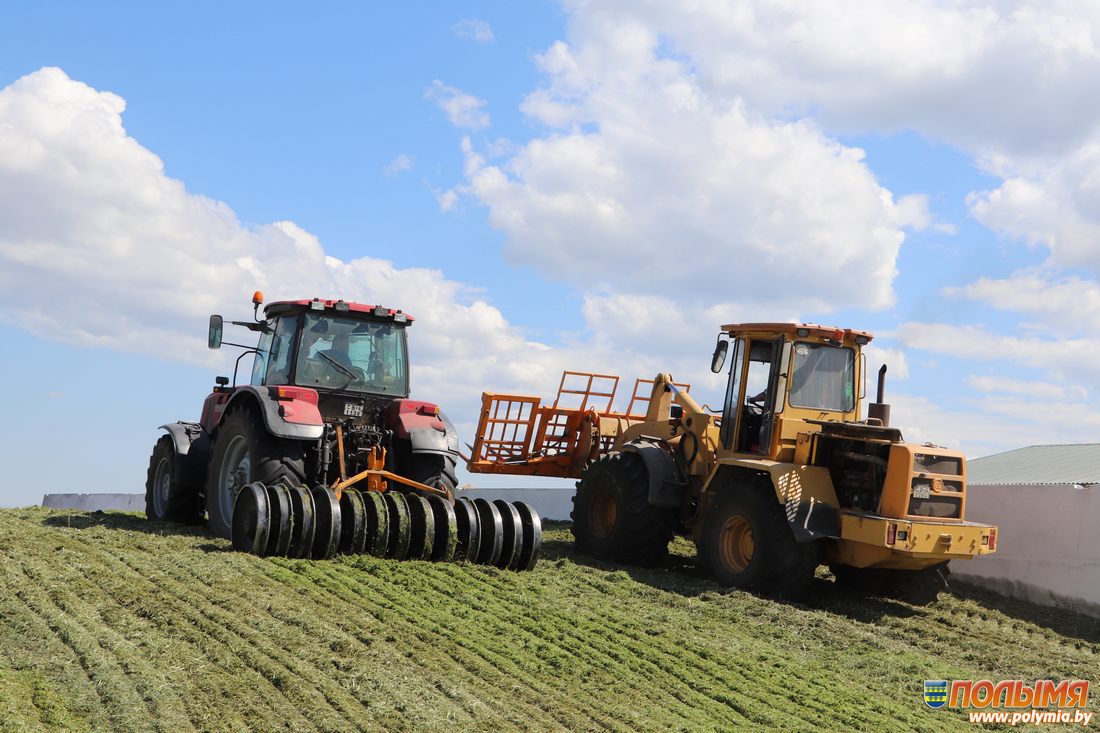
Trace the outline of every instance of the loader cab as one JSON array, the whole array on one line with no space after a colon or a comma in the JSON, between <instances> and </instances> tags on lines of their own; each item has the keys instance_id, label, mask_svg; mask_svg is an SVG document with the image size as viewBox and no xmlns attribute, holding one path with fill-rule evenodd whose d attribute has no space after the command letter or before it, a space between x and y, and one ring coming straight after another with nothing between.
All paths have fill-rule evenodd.
<instances>
[{"instance_id":1,"label":"loader cab","mask_svg":"<svg viewBox=\"0 0 1100 733\"><path fill-rule=\"evenodd\" d=\"M800 324L735 324L723 327L729 340L728 379L719 437L724 448L738 454L777 456L782 440L793 439L793 426L806 420L827 421L847 421L859 419L859 346L870 340L870 334Z\"/></svg>"},{"instance_id":2,"label":"loader cab","mask_svg":"<svg viewBox=\"0 0 1100 733\"><path fill-rule=\"evenodd\" d=\"M407 397L409 392L406 328L411 319L402 312L350 303L315 300L273 303L265 309L266 320L257 345L251 380L252 385L293 385L328 391L357 394L373 394L396 398Z\"/></svg>"}]
</instances>

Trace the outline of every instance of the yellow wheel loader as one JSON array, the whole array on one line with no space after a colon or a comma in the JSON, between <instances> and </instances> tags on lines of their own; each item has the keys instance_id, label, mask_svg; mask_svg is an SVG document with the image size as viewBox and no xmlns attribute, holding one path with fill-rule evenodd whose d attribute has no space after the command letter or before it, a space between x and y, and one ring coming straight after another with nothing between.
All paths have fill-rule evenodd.
<instances>
[{"instance_id":1,"label":"yellow wheel loader","mask_svg":"<svg viewBox=\"0 0 1100 733\"><path fill-rule=\"evenodd\" d=\"M661 373L653 380L637 380L626 411L612 410L619 377L566 371L553 405L543 405L538 397L485 393L477 435L467 467L473 472L577 478L572 530L579 551L600 559L647 565L662 561L674 534L692 537L701 561L721 584L789 597L802 592L820 564L828 565L839 583L898 594L920 603L933 599L944 583L948 561L995 552L998 528L966 520L966 463L962 453L929 444L906 444L899 430L889 426L889 406L883 403L885 365L879 373L877 398L861 421L867 374L862 348L873 338L870 333L808 324L751 323L722 326L711 368L728 376L723 404L712 409L698 404L686 386Z\"/></svg>"}]
</instances>

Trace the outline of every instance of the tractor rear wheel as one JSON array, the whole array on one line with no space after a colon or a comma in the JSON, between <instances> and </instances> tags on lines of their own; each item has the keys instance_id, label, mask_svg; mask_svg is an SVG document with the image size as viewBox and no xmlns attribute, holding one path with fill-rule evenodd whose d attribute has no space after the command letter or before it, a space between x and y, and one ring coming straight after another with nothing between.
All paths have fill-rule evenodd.
<instances>
[{"instance_id":1,"label":"tractor rear wheel","mask_svg":"<svg viewBox=\"0 0 1100 733\"><path fill-rule=\"evenodd\" d=\"M429 454L414 454L413 461L407 477L413 480L431 487L446 491L452 499L455 493L455 483L446 470L446 460L441 456Z\"/></svg>"},{"instance_id":2,"label":"tractor rear wheel","mask_svg":"<svg viewBox=\"0 0 1100 733\"><path fill-rule=\"evenodd\" d=\"M176 468L176 452L171 435L162 435L155 445L151 456L147 474L146 493L146 510L147 518L152 521L193 522L200 518L198 487L179 484Z\"/></svg>"},{"instance_id":3,"label":"tractor rear wheel","mask_svg":"<svg viewBox=\"0 0 1100 733\"><path fill-rule=\"evenodd\" d=\"M709 508L704 519L699 549L700 559L722 585L759 591L775 597L794 598L802 592L813 577L819 558L819 547L816 542L798 543L783 511L768 480L734 478L727 482Z\"/></svg>"},{"instance_id":4,"label":"tractor rear wheel","mask_svg":"<svg viewBox=\"0 0 1100 733\"><path fill-rule=\"evenodd\" d=\"M668 544L673 536L673 517L671 511L649 504L647 474L641 458L636 453L613 453L601 457L586 468L577 484L572 514L573 524L572 530L578 551L600 559L649 566L657 564L667 556Z\"/></svg>"},{"instance_id":5,"label":"tractor rear wheel","mask_svg":"<svg viewBox=\"0 0 1100 733\"><path fill-rule=\"evenodd\" d=\"M258 481L268 485L283 483L290 487L304 484L305 473L303 444L299 441L277 438L269 433L261 417L253 410L243 406L231 411L225 418L215 437L206 485L206 507L210 531L217 536L230 538L234 501L241 488L251 482Z\"/></svg>"}]
</instances>

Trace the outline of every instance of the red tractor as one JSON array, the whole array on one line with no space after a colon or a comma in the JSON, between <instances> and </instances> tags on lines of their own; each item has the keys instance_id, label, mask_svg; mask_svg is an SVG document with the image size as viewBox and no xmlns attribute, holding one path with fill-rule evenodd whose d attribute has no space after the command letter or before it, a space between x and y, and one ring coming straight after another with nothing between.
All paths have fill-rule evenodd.
<instances>
[{"instance_id":1,"label":"red tractor","mask_svg":"<svg viewBox=\"0 0 1100 733\"><path fill-rule=\"evenodd\" d=\"M260 554L325 557L338 550L361 551L374 547L391 557L409 554L402 535L427 558L449 557L448 542L470 559L513 568L533 565L542 539L538 517L525 503L454 500L459 442L454 426L434 403L409 399L407 329L414 319L403 311L339 300L305 299L269 303L258 316L262 293L253 295L254 319L230 322L259 334L256 346L223 342L246 350L237 358L232 385L222 376L204 402L199 421L168 423L151 456L146 491L146 516L157 521L197 521L205 512L210 532ZM223 318L211 315L208 347L222 347ZM250 383L237 385L237 373L242 356L255 354Z\"/></svg>"}]
</instances>

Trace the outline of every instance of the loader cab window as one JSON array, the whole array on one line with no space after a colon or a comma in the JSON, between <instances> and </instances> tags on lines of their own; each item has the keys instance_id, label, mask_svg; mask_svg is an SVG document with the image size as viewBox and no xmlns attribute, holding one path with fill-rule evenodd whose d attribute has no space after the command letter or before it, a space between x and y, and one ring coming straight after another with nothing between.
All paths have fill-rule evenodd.
<instances>
[{"instance_id":1,"label":"loader cab window","mask_svg":"<svg viewBox=\"0 0 1100 733\"><path fill-rule=\"evenodd\" d=\"M789 402L792 406L830 411L848 412L854 409L855 399L855 359L853 349L816 343L799 342L794 345L791 369Z\"/></svg>"},{"instance_id":2,"label":"loader cab window","mask_svg":"<svg viewBox=\"0 0 1100 733\"><path fill-rule=\"evenodd\" d=\"M777 374L782 341L735 339L725 407L723 412L721 440L726 447L742 453L766 453L770 445L770 433L774 415Z\"/></svg>"}]
</instances>

